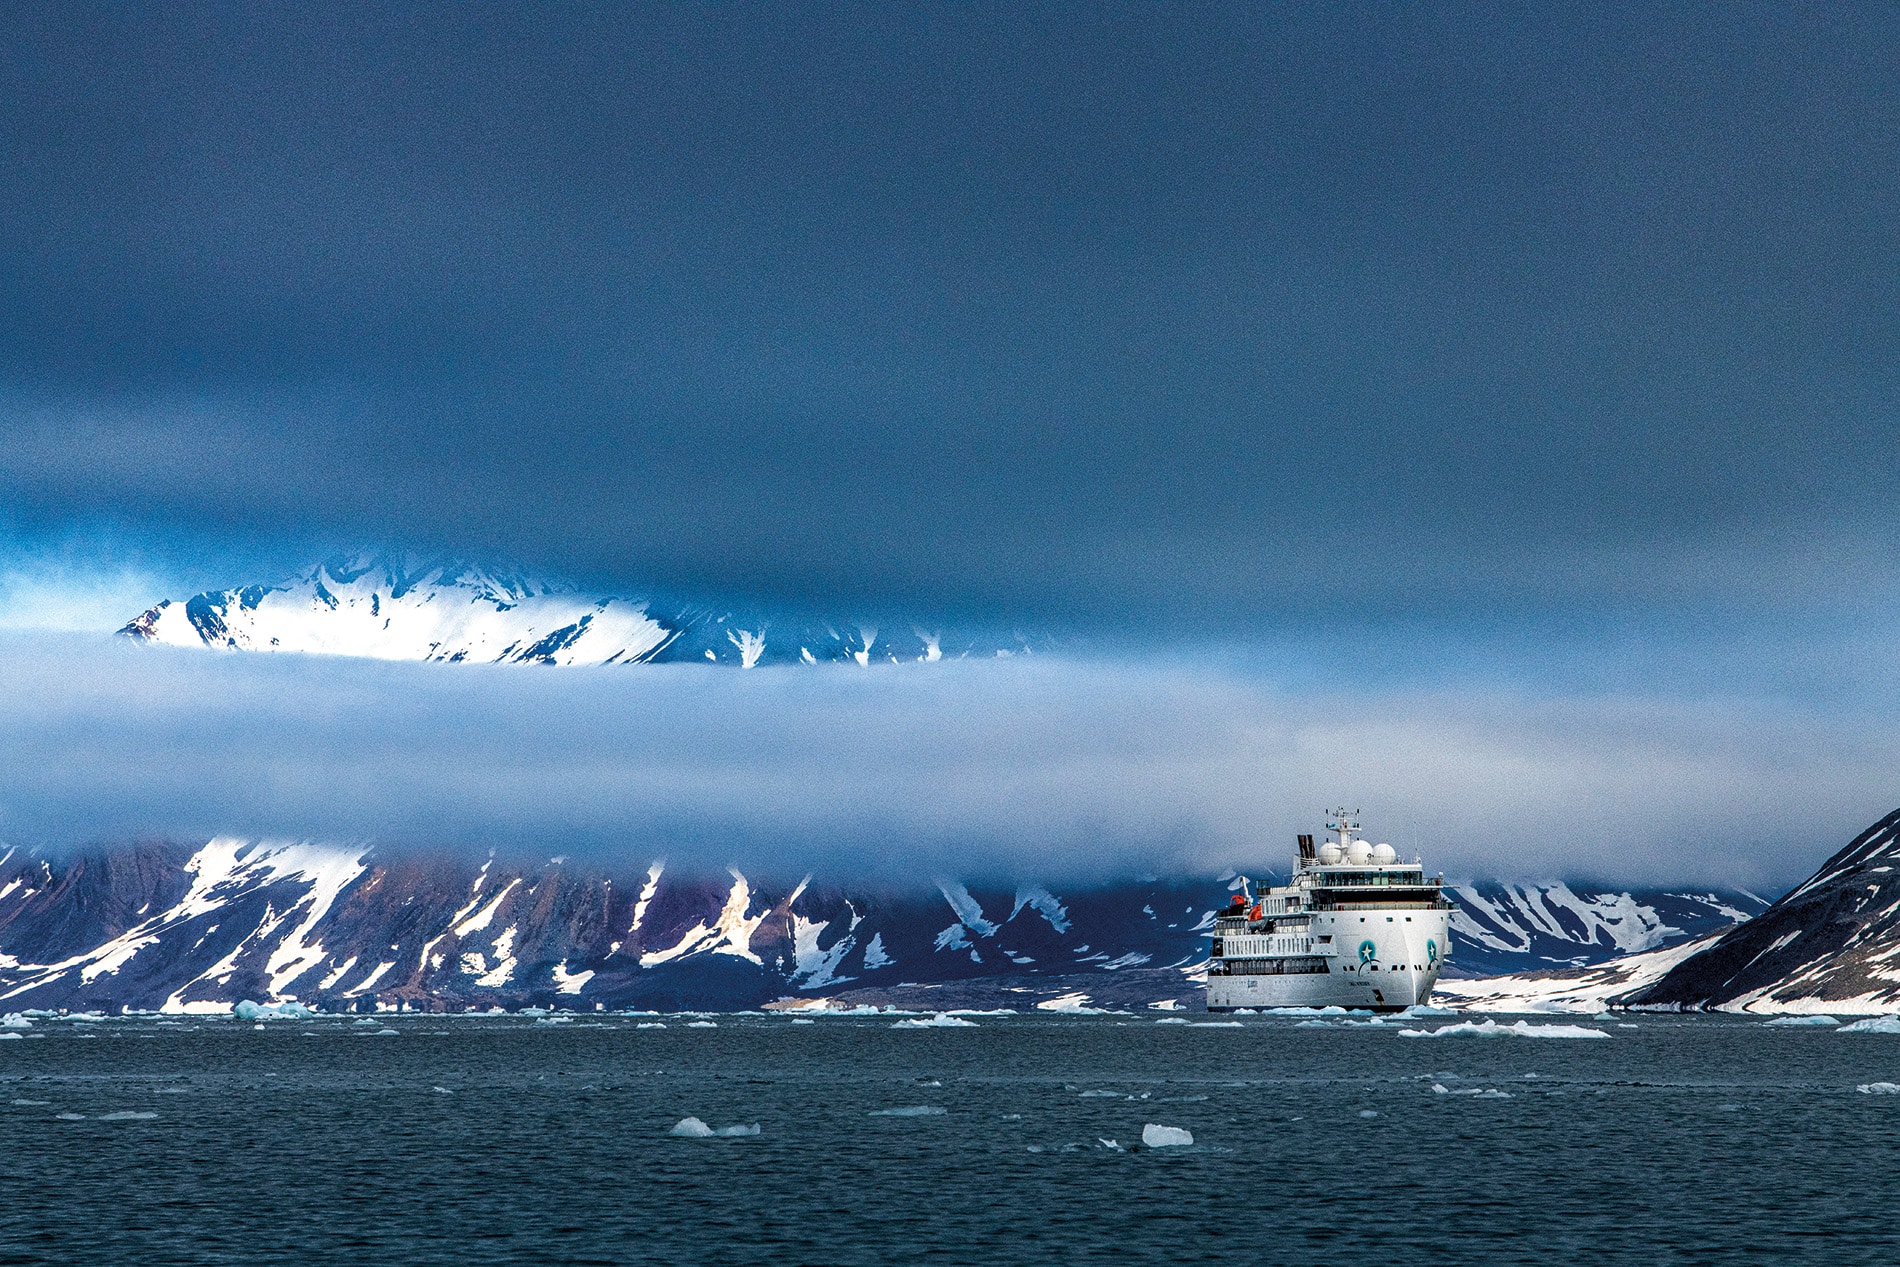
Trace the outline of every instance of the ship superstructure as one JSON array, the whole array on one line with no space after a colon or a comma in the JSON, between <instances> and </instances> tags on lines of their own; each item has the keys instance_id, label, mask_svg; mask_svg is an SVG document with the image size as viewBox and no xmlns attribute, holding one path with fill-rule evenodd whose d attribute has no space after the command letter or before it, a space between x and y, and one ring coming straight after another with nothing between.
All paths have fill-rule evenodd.
<instances>
[{"instance_id":1,"label":"ship superstructure","mask_svg":"<svg viewBox=\"0 0 1900 1267\"><path fill-rule=\"evenodd\" d=\"M1312 835L1298 835L1298 858L1290 883L1253 894L1245 883L1215 919L1207 983L1207 1006L1210 1011L1296 1006L1396 1011L1427 1001L1449 952L1449 919L1454 906L1444 895L1442 876L1426 877L1420 861L1401 862L1391 845L1363 840L1355 815L1341 809L1328 816L1327 829L1338 836L1315 847Z\"/></svg>"}]
</instances>

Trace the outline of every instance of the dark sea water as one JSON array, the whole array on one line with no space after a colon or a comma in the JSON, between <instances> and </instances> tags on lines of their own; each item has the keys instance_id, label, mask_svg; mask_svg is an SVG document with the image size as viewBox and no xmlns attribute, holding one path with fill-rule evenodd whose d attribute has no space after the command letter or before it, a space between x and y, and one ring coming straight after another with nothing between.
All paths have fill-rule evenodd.
<instances>
[{"instance_id":1,"label":"dark sea water","mask_svg":"<svg viewBox=\"0 0 1900 1267\"><path fill-rule=\"evenodd\" d=\"M31 1037L0 1043L0 1261L40 1263L788 1264L1162 1262L1363 1264L1900 1262L1900 1096L1859 1093L1856 1085L1900 1081L1900 1039L1695 1016L1595 1023L1609 1039L1402 1038L1399 1024L1320 1028L1261 1017L1233 1029L1157 1023L1150 1017L981 1017L973 1029L894 1029L890 1020L723 1016L714 1028L636 1028L639 1019L399 1019L391 1036L347 1021L36 1022ZM759 1124L757 1137L685 1139L667 1133L688 1115L714 1126ZM1190 1129L1193 1147L1135 1150L1147 1122ZM928 1116L871 1116L876 1110L940 1107Z\"/></svg>"}]
</instances>

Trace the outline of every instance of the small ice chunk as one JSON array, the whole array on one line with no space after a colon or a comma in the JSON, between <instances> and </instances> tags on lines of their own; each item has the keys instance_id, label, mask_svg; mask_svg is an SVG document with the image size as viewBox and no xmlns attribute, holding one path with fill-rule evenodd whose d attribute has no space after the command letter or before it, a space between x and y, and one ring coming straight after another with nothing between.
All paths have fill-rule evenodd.
<instances>
[{"instance_id":1,"label":"small ice chunk","mask_svg":"<svg viewBox=\"0 0 1900 1267\"><path fill-rule=\"evenodd\" d=\"M952 1028L975 1027L975 1022L943 1012L939 1012L929 1017L908 1018L895 1022L891 1027L895 1029Z\"/></svg>"},{"instance_id":2,"label":"small ice chunk","mask_svg":"<svg viewBox=\"0 0 1900 1267\"><path fill-rule=\"evenodd\" d=\"M154 1119L159 1115L152 1111L116 1111L99 1116L99 1121L114 1121L147 1120Z\"/></svg>"},{"instance_id":3,"label":"small ice chunk","mask_svg":"<svg viewBox=\"0 0 1900 1267\"><path fill-rule=\"evenodd\" d=\"M1079 1093L1080 1098L1113 1098L1120 1097L1123 1093L1117 1091L1100 1089L1084 1090Z\"/></svg>"},{"instance_id":4,"label":"small ice chunk","mask_svg":"<svg viewBox=\"0 0 1900 1267\"><path fill-rule=\"evenodd\" d=\"M658 1029L667 1027L664 1022L640 1022L636 1024L636 1029Z\"/></svg>"},{"instance_id":5,"label":"small ice chunk","mask_svg":"<svg viewBox=\"0 0 1900 1267\"><path fill-rule=\"evenodd\" d=\"M64 1112L54 1116L57 1120L68 1121L81 1121L86 1120L86 1115L76 1113Z\"/></svg>"},{"instance_id":6,"label":"small ice chunk","mask_svg":"<svg viewBox=\"0 0 1900 1267\"><path fill-rule=\"evenodd\" d=\"M1363 1119L1369 1119L1376 1118L1380 1115L1376 1111L1370 1110L1361 1110L1357 1115Z\"/></svg>"},{"instance_id":7,"label":"small ice chunk","mask_svg":"<svg viewBox=\"0 0 1900 1267\"><path fill-rule=\"evenodd\" d=\"M908 1106L871 1111L868 1116L877 1116L911 1118L946 1115L947 1109L937 1106Z\"/></svg>"},{"instance_id":8,"label":"small ice chunk","mask_svg":"<svg viewBox=\"0 0 1900 1267\"><path fill-rule=\"evenodd\" d=\"M454 1093L450 1088L437 1085L432 1087L432 1092L444 1095L453 1095Z\"/></svg>"},{"instance_id":9,"label":"small ice chunk","mask_svg":"<svg viewBox=\"0 0 1900 1267\"><path fill-rule=\"evenodd\" d=\"M1166 1017L1157 1020L1155 1023L1159 1025L1187 1025L1191 1023L1184 1017Z\"/></svg>"},{"instance_id":10,"label":"small ice chunk","mask_svg":"<svg viewBox=\"0 0 1900 1267\"><path fill-rule=\"evenodd\" d=\"M801 1017L792 1017L790 1023L796 1025L808 1025L817 1024L813 1019Z\"/></svg>"},{"instance_id":11,"label":"small ice chunk","mask_svg":"<svg viewBox=\"0 0 1900 1267\"><path fill-rule=\"evenodd\" d=\"M1846 1033L1900 1034L1900 1015L1885 1015L1872 1017L1845 1025L1837 1032Z\"/></svg>"},{"instance_id":12,"label":"small ice chunk","mask_svg":"<svg viewBox=\"0 0 1900 1267\"><path fill-rule=\"evenodd\" d=\"M1098 1142L1106 1149L1117 1151L1124 1151L1122 1147L1116 1140L1100 1137L1098 1137Z\"/></svg>"},{"instance_id":13,"label":"small ice chunk","mask_svg":"<svg viewBox=\"0 0 1900 1267\"><path fill-rule=\"evenodd\" d=\"M0 1031L0 1040L19 1040L25 1036L16 1031L10 1030Z\"/></svg>"},{"instance_id":14,"label":"small ice chunk","mask_svg":"<svg viewBox=\"0 0 1900 1267\"><path fill-rule=\"evenodd\" d=\"M1208 1022L1190 1022L1191 1027L1204 1028L1244 1028L1244 1023L1239 1021L1210 1021Z\"/></svg>"},{"instance_id":15,"label":"small ice chunk","mask_svg":"<svg viewBox=\"0 0 1900 1267\"><path fill-rule=\"evenodd\" d=\"M715 1133L719 1137L732 1138L758 1136L761 1132L759 1124L736 1124L718 1128Z\"/></svg>"},{"instance_id":16,"label":"small ice chunk","mask_svg":"<svg viewBox=\"0 0 1900 1267\"><path fill-rule=\"evenodd\" d=\"M1900 1084L1885 1081L1866 1084L1861 1084L1856 1088L1861 1094L1890 1095L1900 1094Z\"/></svg>"},{"instance_id":17,"label":"small ice chunk","mask_svg":"<svg viewBox=\"0 0 1900 1267\"><path fill-rule=\"evenodd\" d=\"M1789 1015L1776 1017L1764 1023L1771 1027L1837 1027L1842 1024L1837 1018L1825 1015Z\"/></svg>"},{"instance_id":18,"label":"small ice chunk","mask_svg":"<svg viewBox=\"0 0 1900 1267\"><path fill-rule=\"evenodd\" d=\"M1399 1015L1404 1018L1412 1019L1431 1018L1448 1018L1460 1015L1456 1009L1427 1004L1415 1004L1403 1010Z\"/></svg>"},{"instance_id":19,"label":"small ice chunk","mask_svg":"<svg viewBox=\"0 0 1900 1267\"><path fill-rule=\"evenodd\" d=\"M37 1107L50 1105L50 1101L31 1099L13 1099L10 1103L14 1106L33 1106Z\"/></svg>"},{"instance_id":20,"label":"small ice chunk","mask_svg":"<svg viewBox=\"0 0 1900 1267\"><path fill-rule=\"evenodd\" d=\"M1178 1146L1191 1146L1194 1138L1188 1129L1150 1123L1144 1125L1142 1132L1142 1142L1146 1147L1155 1148Z\"/></svg>"},{"instance_id":21,"label":"small ice chunk","mask_svg":"<svg viewBox=\"0 0 1900 1267\"><path fill-rule=\"evenodd\" d=\"M689 1138L712 1138L715 1134L714 1130L699 1118L690 1116L676 1123L669 1132L670 1136Z\"/></svg>"},{"instance_id":22,"label":"small ice chunk","mask_svg":"<svg viewBox=\"0 0 1900 1267\"><path fill-rule=\"evenodd\" d=\"M0 1016L0 1029L22 1029L31 1028L32 1021L20 1013L15 1012Z\"/></svg>"},{"instance_id":23,"label":"small ice chunk","mask_svg":"<svg viewBox=\"0 0 1900 1267\"><path fill-rule=\"evenodd\" d=\"M709 1020L697 1020L688 1022L687 1027L692 1028L718 1028L717 1023Z\"/></svg>"}]
</instances>

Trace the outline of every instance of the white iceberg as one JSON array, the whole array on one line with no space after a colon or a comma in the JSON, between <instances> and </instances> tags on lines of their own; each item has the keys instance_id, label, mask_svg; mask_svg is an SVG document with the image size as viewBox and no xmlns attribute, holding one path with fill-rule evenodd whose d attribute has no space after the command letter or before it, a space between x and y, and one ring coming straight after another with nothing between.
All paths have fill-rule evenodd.
<instances>
[{"instance_id":1,"label":"white iceberg","mask_svg":"<svg viewBox=\"0 0 1900 1267\"><path fill-rule=\"evenodd\" d=\"M1399 1015L1404 1018L1412 1019L1433 1018L1450 1018L1460 1015L1457 1009L1443 1007L1427 1004L1415 1004L1403 1010Z\"/></svg>"},{"instance_id":2,"label":"white iceberg","mask_svg":"<svg viewBox=\"0 0 1900 1267\"><path fill-rule=\"evenodd\" d=\"M897 1021L890 1027L896 1029L947 1028L963 1028L976 1027L975 1022L940 1011L929 1017L908 1018Z\"/></svg>"},{"instance_id":3,"label":"white iceberg","mask_svg":"<svg viewBox=\"0 0 1900 1267\"><path fill-rule=\"evenodd\" d=\"M20 1013L15 1012L0 1016L0 1029L22 1029L31 1028L33 1022Z\"/></svg>"},{"instance_id":4,"label":"white iceberg","mask_svg":"<svg viewBox=\"0 0 1900 1267\"><path fill-rule=\"evenodd\" d=\"M249 1000L243 1000L236 1004L233 1010L234 1017L241 1020L258 1021L273 1019L294 1019L301 1020L313 1018L316 1014L311 1008L294 1001L264 1004Z\"/></svg>"},{"instance_id":5,"label":"white iceberg","mask_svg":"<svg viewBox=\"0 0 1900 1267\"><path fill-rule=\"evenodd\" d=\"M1900 1094L1900 1084L1889 1082L1877 1082L1868 1084L1860 1084L1856 1089L1863 1094L1888 1095Z\"/></svg>"},{"instance_id":6,"label":"white iceberg","mask_svg":"<svg viewBox=\"0 0 1900 1267\"><path fill-rule=\"evenodd\" d=\"M1771 1027L1837 1027L1842 1023L1835 1017L1824 1015L1789 1015L1776 1017L1764 1023Z\"/></svg>"},{"instance_id":7,"label":"white iceberg","mask_svg":"<svg viewBox=\"0 0 1900 1267\"><path fill-rule=\"evenodd\" d=\"M117 1111L101 1115L98 1120L105 1121L149 1120L157 1118L158 1113L150 1111Z\"/></svg>"},{"instance_id":8,"label":"white iceberg","mask_svg":"<svg viewBox=\"0 0 1900 1267\"><path fill-rule=\"evenodd\" d=\"M1150 1123L1144 1125L1142 1132L1142 1143L1151 1148L1182 1146L1190 1146L1194 1143L1192 1133L1187 1129Z\"/></svg>"},{"instance_id":9,"label":"white iceberg","mask_svg":"<svg viewBox=\"0 0 1900 1267\"><path fill-rule=\"evenodd\" d=\"M1410 1038L1466 1037L1509 1037L1583 1039L1606 1039L1610 1036L1603 1031L1577 1025L1557 1024L1533 1024L1523 1021L1508 1025L1501 1025L1493 1021L1462 1023L1431 1030L1406 1029L1398 1031L1399 1036Z\"/></svg>"},{"instance_id":10,"label":"white iceberg","mask_svg":"<svg viewBox=\"0 0 1900 1267\"><path fill-rule=\"evenodd\" d=\"M1844 1033L1861 1033L1900 1034L1900 1015L1885 1015L1872 1017L1845 1025L1837 1032Z\"/></svg>"}]
</instances>

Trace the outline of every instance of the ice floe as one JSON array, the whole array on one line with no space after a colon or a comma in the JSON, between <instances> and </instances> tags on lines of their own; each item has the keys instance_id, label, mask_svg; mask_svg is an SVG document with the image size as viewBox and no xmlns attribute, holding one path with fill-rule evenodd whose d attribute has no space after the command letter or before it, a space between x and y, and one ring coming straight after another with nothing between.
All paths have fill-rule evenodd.
<instances>
[{"instance_id":1,"label":"ice floe","mask_svg":"<svg viewBox=\"0 0 1900 1267\"><path fill-rule=\"evenodd\" d=\"M1900 1034L1900 1016L1894 1015L1872 1017L1842 1026L1838 1033L1861 1033Z\"/></svg>"},{"instance_id":2,"label":"ice floe","mask_svg":"<svg viewBox=\"0 0 1900 1267\"><path fill-rule=\"evenodd\" d=\"M1584 1026L1564 1024L1534 1024L1524 1021L1503 1025L1488 1020L1483 1022L1469 1022L1442 1027L1436 1030L1406 1029L1398 1031L1399 1036L1412 1038L1471 1037L1508 1037L1580 1039L1606 1039L1610 1036L1603 1031Z\"/></svg>"},{"instance_id":3,"label":"ice floe","mask_svg":"<svg viewBox=\"0 0 1900 1267\"><path fill-rule=\"evenodd\" d=\"M915 1017L898 1020L890 1028L897 1029L951 1028L974 1028L976 1023L949 1013L940 1012L928 1017Z\"/></svg>"},{"instance_id":4,"label":"ice floe","mask_svg":"<svg viewBox=\"0 0 1900 1267\"><path fill-rule=\"evenodd\" d=\"M101 1115L97 1120L102 1121L118 1121L149 1120L157 1118L158 1114L152 1111L117 1111Z\"/></svg>"},{"instance_id":5,"label":"ice floe","mask_svg":"<svg viewBox=\"0 0 1900 1267\"><path fill-rule=\"evenodd\" d=\"M937 1106L908 1106L870 1111L867 1116L898 1117L909 1118L946 1115L947 1109Z\"/></svg>"},{"instance_id":6,"label":"ice floe","mask_svg":"<svg viewBox=\"0 0 1900 1267\"><path fill-rule=\"evenodd\" d=\"M1900 1084L1885 1081L1858 1085L1857 1090L1861 1093L1866 1094L1889 1095L1900 1094Z\"/></svg>"},{"instance_id":7,"label":"ice floe","mask_svg":"<svg viewBox=\"0 0 1900 1267\"><path fill-rule=\"evenodd\" d=\"M1150 1123L1143 1126L1142 1133L1142 1144L1151 1148L1190 1146L1194 1143L1192 1133L1187 1129Z\"/></svg>"},{"instance_id":8,"label":"ice floe","mask_svg":"<svg viewBox=\"0 0 1900 1267\"><path fill-rule=\"evenodd\" d=\"M696 1116L689 1116L676 1123L667 1134L683 1138L733 1138L757 1136L761 1133L759 1124L736 1124L714 1129Z\"/></svg>"},{"instance_id":9,"label":"ice floe","mask_svg":"<svg viewBox=\"0 0 1900 1267\"><path fill-rule=\"evenodd\" d=\"M1821 1027L1839 1027L1842 1021L1832 1016L1824 1015L1783 1015L1765 1022L1765 1026L1774 1027L1800 1028Z\"/></svg>"}]
</instances>

